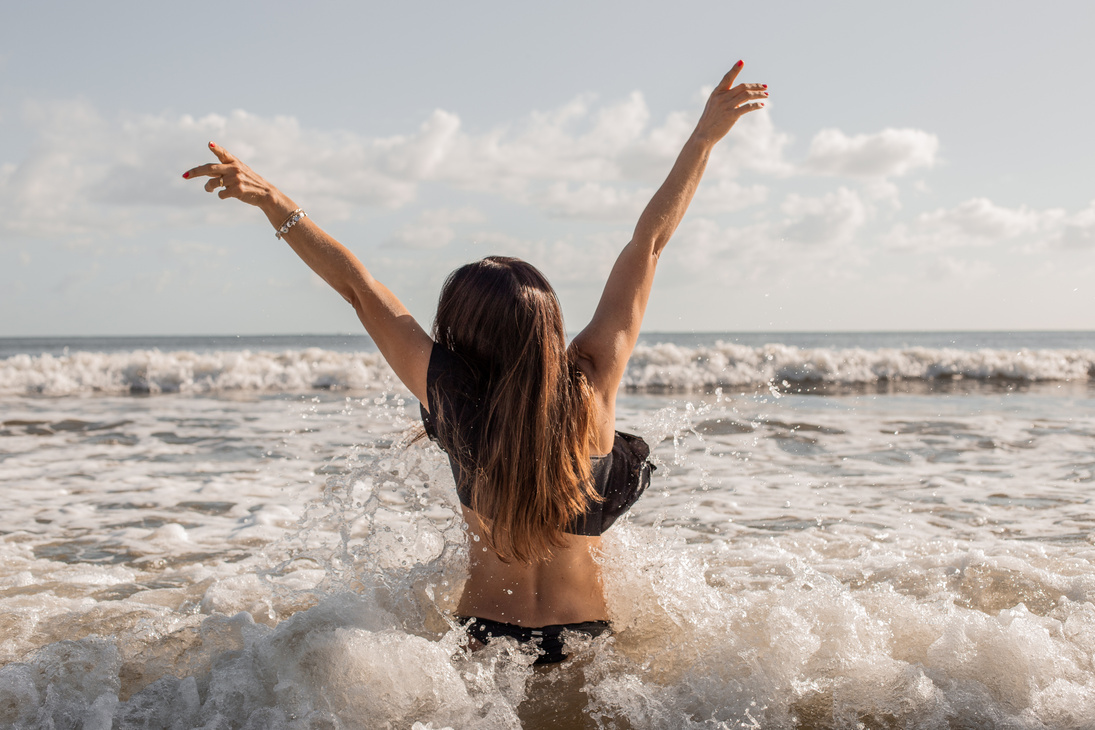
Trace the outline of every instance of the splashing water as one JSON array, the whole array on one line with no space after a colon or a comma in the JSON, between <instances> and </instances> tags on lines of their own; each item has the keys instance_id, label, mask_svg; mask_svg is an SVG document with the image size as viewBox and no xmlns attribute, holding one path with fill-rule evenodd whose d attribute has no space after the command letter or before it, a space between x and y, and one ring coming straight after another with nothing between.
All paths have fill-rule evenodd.
<instances>
[{"instance_id":1,"label":"splashing water","mask_svg":"<svg viewBox=\"0 0 1095 730\"><path fill-rule=\"evenodd\" d=\"M450 617L462 587L468 550L446 462L426 441L407 445L414 428L403 395L378 390L344 395L49 399L10 395L4 402L2 483L15 529L0 536L0 727L175 728L568 727L642 728L837 727L1089 727L1095 712L1095 574L1087 487L1094 479L1095 416L1088 400L995 396L802 397L785 393L707 397L683 404L652 394L621 397L620 419L656 445L657 480L629 517L606 535L602 557L614 636L569 641L574 658L558 668L533 668L531 656L506 640L474 653Z\"/></svg>"}]
</instances>

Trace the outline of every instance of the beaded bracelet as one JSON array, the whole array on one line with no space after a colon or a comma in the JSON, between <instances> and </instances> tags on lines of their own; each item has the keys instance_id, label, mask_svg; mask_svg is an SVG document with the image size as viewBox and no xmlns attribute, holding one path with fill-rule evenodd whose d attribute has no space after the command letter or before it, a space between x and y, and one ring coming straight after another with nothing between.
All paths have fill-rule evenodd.
<instances>
[{"instance_id":1,"label":"beaded bracelet","mask_svg":"<svg viewBox=\"0 0 1095 730\"><path fill-rule=\"evenodd\" d=\"M280 240L288 231L302 219L308 216L301 208L299 208L292 212L275 234L276 238Z\"/></svg>"}]
</instances>

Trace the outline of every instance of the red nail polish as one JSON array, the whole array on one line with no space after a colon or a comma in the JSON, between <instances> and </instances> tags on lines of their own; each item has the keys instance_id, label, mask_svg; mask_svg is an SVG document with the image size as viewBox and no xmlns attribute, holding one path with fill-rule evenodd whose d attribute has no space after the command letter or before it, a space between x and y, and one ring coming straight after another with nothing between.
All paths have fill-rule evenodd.
<instances>
[{"instance_id":1,"label":"red nail polish","mask_svg":"<svg viewBox=\"0 0 1095 730\"><path fill-rule=\"evenodd\" d=\"M744 63L743 60L739 60L737 63L738 66L743 66Z\"/></svg>"},{"instance_id":2,"label":"red nail polish","mask_svg":"<svg viewBox=\"0 0 1095 730\"><path fill-rule=\"evenodd\" d=\"M189 172L186 172L182 174L182 176L184 179L188 179L189 177Z\"/></svg>"},{"instance_id":3,"label":"red nail polish","mask_svg":"<svg viewBox=\"0 0 1095 730\"><path fill-rule=\"evenodd\" d=\"M768 87L768 85L766 84L764 84L762 85L764 89L767 89Z\"/></svg>"},{"instance_id":4,"label":"red nail polish","mask_svg":"<svg viewBox=\"0 0 1095 730\"><path fill-rule=\"evenodd\" d=\"M214 148L216 145L211 141L210 143L209 141L209 146L210 148Z\"/></svg>"}]
</instances>

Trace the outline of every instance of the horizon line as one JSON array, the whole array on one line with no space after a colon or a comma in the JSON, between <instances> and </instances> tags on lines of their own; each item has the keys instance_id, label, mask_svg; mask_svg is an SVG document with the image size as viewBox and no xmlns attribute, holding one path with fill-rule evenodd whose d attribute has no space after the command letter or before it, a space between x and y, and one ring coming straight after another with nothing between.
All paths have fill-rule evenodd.
<instances>
[{"instance_id":1,"label":"horizon line","mask_svg":"<svg viewBox=\"0 0 1095 730\"><path fill-rule=\"evenodd\" d=\"M888 330L870 329L800 330L765 330L759 329L737 330L640 330L640 337L654 335L757 335L761 334L796 335L897 334L999 334L1010 333L1023 334L1046 333L1095 334L1095 329L1018 329L900 329ZM0 335L0 340L94 339L175 338L229 338L320 337L359 337L372 339L366 331L354 332L231 333L219 334L204 333L132 334L58 334L36 335ZM576 336L576 332L566 332L568 337Z\"/></svg>"}]
</instances>

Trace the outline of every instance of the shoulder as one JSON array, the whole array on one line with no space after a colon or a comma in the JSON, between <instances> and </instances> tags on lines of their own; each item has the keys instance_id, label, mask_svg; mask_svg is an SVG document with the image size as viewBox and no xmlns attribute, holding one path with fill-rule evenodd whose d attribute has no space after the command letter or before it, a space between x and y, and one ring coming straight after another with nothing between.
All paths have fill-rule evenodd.
<instances>
[{"instance_id":1,"label":"shoulder","mask_svg":"<svg viewBox=\"0 0 1095 730\"><path fill-rule=\"evenodd\" d=\"M611 365L604 357L598 357L594 354L596 348L591 347L586 334L581 332L568 346L569 356L578 368L591 384L598 395L607 394L614 391L619 384Z\"/></svg>"}]
</instances>

